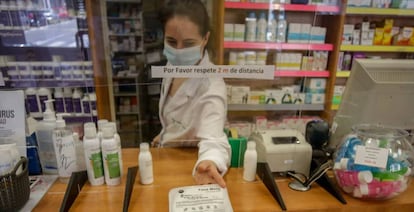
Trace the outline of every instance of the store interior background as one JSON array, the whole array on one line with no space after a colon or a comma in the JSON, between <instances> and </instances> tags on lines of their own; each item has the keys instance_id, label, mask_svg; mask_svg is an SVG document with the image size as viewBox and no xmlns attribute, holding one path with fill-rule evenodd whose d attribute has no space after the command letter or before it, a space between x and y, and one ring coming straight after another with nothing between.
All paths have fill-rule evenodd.
<instances>
[{"instance_id":1,"label":"store interior background","mask_svg":"<svg viewBox=\"0 0 414 212\"><path fill-rule=\"evenodd\" d=\"M72 112L66 119L69 125L82 136L82 123L102 119L116 121L123 147L137 147L140 142L149 142L161 129L158 117L158 102L161 79L152 79L150 72L151 65L162 65L166 63L163 53L162 28L157 16L160 7L165 0L120 1L78 0L28 0L15 2L24 6L8 10L2 9L2 17L6 14L14 17L0 27L0 55L12 64L14 60L23 67L31 63L39 62L43 75L26 74L24 67L16 75L4 72L5 84L0 90L39 88L49 88L53 99L54 88L66 88L74 96L75 91L82 94L80 98L91 101L96 94L97 112ZM268 89L291 89L298 88L301 92L316 79L323 79L325 85L322 92L324 99L314 104L286 105L255 105L239 103L229 96L229 107L228 116L229 126L240 127L247 135L251 130L251 126L263 117L285 127L304 128L294 120L321 118L331 123L339 104L341 93L345 86L350 67L345 68L341 62L348 53L357 57L406 58L413 59L412 46L399 51L383 51L356 49L342 43L344 24L358 25L368 19L369 23L379 23L386 19L393 19L395 27L411 26L412 17L408 15L376 15L352 14L345 12L346 2L341 1L333 5L338 11L306 11L274 10L275 17L284 12L287 23L305 23L326 28L325 44L317 45L303 45L299 47L273 48L272 44L251 46L255 43L230 41L225 40L225 24L244 24L247 14L253 10L258 17L263 10L268 15L273 10L239 8L232 7L223 0L205 0L211 19L211 23L214 35L212 60L217 64L231 65L230 56L233 52L260 51L266 53L265 63L273 66L276 53L294 53L311 56L316 51L328 51L327 66L321 70L305 71L300 73L283 71L272 80L254 80L226 79L226 83L236 89L248 86L251 91L262 91ZM69 75L62 70L58 79L56 75L46 78L45 66L54 66L58 64L67 64Z\"/></svg>"}]
</instances>

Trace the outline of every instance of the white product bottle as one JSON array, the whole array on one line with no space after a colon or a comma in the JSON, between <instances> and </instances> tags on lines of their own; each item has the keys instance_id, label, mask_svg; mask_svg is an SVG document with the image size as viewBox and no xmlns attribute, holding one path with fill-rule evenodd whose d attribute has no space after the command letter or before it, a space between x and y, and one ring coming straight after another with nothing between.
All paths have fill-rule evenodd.
<instances>
[{"instance_id":1,"label":"white product bottle","mask_svg":"<svg viewBox=\"0 0 414 212\"><path fill-rule=\"evenodd\" d=\"M256 33L257 21L256 16L254 12L250 12L248 16L245 21L246 23L246 41L251 42L255 42L256 40Z\"/></svg>"},{"instance_id":2,"label":"white product bottle","mask_svg":"<svg viewBox=\"0 0 414 212\"><path fill-rule=\"evenodd\" d=\"M279 11L279 16L277 24L277 32L276 41L282 43L286 42L286 36L287 26L287 22L285 18L285 14L284 11Z\"/></svg>"},{"instance_id":3,"label":"white product bottle","mask_svg":"<svg viewBox=\"0 0 414 212\"><path fill-rule=\"evenodd\" d=\"M43 174L58 174L56 155L54 150L53 137L53 133L56 127L56 122L55 113L53 110L53 100L46 100L45 102L46 106L46 110L43 114L43 120L38 123L36 129L36 137L38 142L39 150L39 156L42 167Z\"/></svg>"},{"instance_id":4,"label":"white product bottle","mask_svg":"<svg viewBox=\"0 0 414 212\"><path fill-rule=\"evenodd\" d=\"M63 93L64 97L65 111L67 113L72 113L74 112L73 107L73 102L72 95L73 97L72 90L70 87L64 87L64 91Z\"/></svg>"},{"instance_id":5,"label":"white product bottle","mask_svg":"<svg viewBox=\"0 0 414 212\"><path fill-rule=\"evenodd\" d=\"M257 161L257 157L256 144L254 141L249 141L247 144L247 148L244 155L243 175L243 179L246 181L254 181L256 176Z\"/></svg>"},{"instance_id":6,"label":"white product bottle","mask_svg":"<svg viewBox=\"0 0 414 212\"><path fill-rule=\"evenodd\" d=\"M42 112L45 112L46 108L45 103L46 100L52 99L50 90L47 88L39 88L38 91L37 91L40 104Z\"/></svg>"},{"instance_id":7,"label":"white product bottle","mask_svg":"<svg viewBox=\"0 0 414 212\"><path fill-rule=\"evenodd\" d=\"M141 143L140 145L140 149L138 158L139 162L139 168L140 180L142 184L152 184L154 179L153 176L153 171L152 156L150 151L149 150L149 144L147 143Z\"/></svg>"},{"instance_id":8,"label":"white product bottle","mask_svg":"<svg viewBox=\"0 0 414 212\"><path fill-rule=\"evenodd\" d=\"M123 174L123 168L122 170L123 164L122 153L121 140L120 136L117 132L117 126L115 122L108 122L107 125L109 125L113 128L114 132L114 136L115 140L117 143L119 151L120 152L119 157L121 172L121 177Z\"/></svg>"},{"instance_id":9,"label":"white product bottle","mask_svg":"<svg viewBox=\"0 0 414 212\"><path fill-rule=\"evenodd\" d=\"M62 88L57 87L59 88L54 88L54 92L53 97L55 101L55 109L56 113L63 113L65 112L64 97L62 89Z\"/></svg>"},{"instance_id":10,"label":"white product bottle","mask_svg":"<svg viewBox=\"0 0 414 212\"><path fill-rule=\"evenodd\" d=\"M25 93L26 101L30 116L35 117L33 118L38 118L42 117L42 113L39 101L37 94L37 90L34 88L27 88L25 91Z\"/></svg>"},{"instance_id":11,"label":"white product bottle","mask_svg":"<svg viewBox=\"0 0 414 212\"><path fill-rule=\"evenodd\" d=\"M67 183L72 173L78 171L76 152L73 133L70 129L66 127L65 119L64 121L63 116L64 114L60 113L62 114L57 114L56 127L53 134L53 140L54 146L58 167L58 172L59 178L61 182Z\"/></svg>"},{"instance_id":12,"label":"white product bottle","mask_svg":"<svg viewBox=\"0 0 414 212\"><path fill-rule=\"evenodd\" d=\"M103 137L102 142L102 154L104 162L104 169L105 181L107 185L119 185L121 182L121 175L120 156L121 152L119 150L117 142L115 138L114 133L113 127L107 124L108 125L103 126L102 133Z\"/></svg>"},{"instance_id":13,"label":"white product bottle","mask_svg":"<svg viewBox=\"0 0 414 212\"><path fill-rule=\"evenodd\" d=\"M262 13L260 13L259 19L257 23L257 32L256 41L259 42L266 42L267 23L266 19L266 15L263 11Z\"/></svg>"},{"instance_id":14,"label":"white product bottle","mask_svg":"<svg viewBox=\"0 0 414 212\"><path fill-rule=\"evenodd\" d=\"M83 144L85 156L85 161L88 178L89 182L94 186L100 185L104 184L104 176L103 163L101 147L99 139L98 139L95 126L89 123L85 123L84 128L84 137Z\"/></svg>"},{"instance_id":15,"label":"white product bottle","mask_svg":"<svg viewBox=\"0 0 414 212\"><path fill-rule=\"evenodd\" d=\"M274 13L272 12L269 13L269 18L267 22L267 31L266 38L267 42L276 42L277 26L277 22L274 16Z\"/></svg>"},{"instance_id":16,"label":"white product bottle","mask_svg":"<svg viewBox=\"0 0 414 212\"><path fill-rule=\"evenodd\" d=\"M75 88L72 96L73 106L73 111L75 114L76 115L82 115L82 106L81 101L82 95L81 91L77 88Z\"/></svg>"},{"instance_id":17,"label":"white product bottle","mask_svg":"<svg viewBox=\"0 0 414 212\"><path fill-rule=\"evenodd\" d=\"M96 102L97 98L96 97L96 93L92 92L90 93L89 94L90 108L93 116L97 116L97 109Z\"/></svg>"},{"instance_id":18,"label":"white product bottle","mask_svg":"<svg viewBox=\"0 0 414 212\"><path fill-rule=\"evenodd\" d=\"M81 99L82 113L86 115L90 115L91 113L90 105L89 96L88 94L84 94L83 98Z\"/></svg>"},{"instance_id":19,"label":"white product bottle","mask_svg":"<svg viewBox=\"0 0 414 212\"><path fill-rule=\"evenodd\" d=\"M78 167L78 171L82 171L86 170L85 154L84 151L83 143L79 138L79 134L76 132L74 132L73 135L74 142L76 153L76 162Z\"/></svg>"}]
</instances>

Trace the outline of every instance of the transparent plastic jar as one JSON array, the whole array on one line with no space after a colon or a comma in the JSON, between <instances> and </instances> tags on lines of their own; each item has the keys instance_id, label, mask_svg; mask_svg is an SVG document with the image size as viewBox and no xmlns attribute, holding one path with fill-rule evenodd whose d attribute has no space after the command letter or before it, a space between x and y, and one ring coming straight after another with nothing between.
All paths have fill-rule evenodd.
<instances>
[{"instance_id":1,"label":"transparent plastic jar","mask_svg":"<svg viewBox=\"0 0 414 212\"><path fill-rule=\"evenodd\" d=\"M413 147L410 145L408 132L404 130L374 125L364 124L353 126L352 132L346 136L342 142L338 147L334 155L335 160L334 169L334 174L338 184L343 191L356 198L371 200L382 200L392 198L399 195L406 190L409 185L412 172L412 164L414 156Z\"/></svg>"}]
</instances>

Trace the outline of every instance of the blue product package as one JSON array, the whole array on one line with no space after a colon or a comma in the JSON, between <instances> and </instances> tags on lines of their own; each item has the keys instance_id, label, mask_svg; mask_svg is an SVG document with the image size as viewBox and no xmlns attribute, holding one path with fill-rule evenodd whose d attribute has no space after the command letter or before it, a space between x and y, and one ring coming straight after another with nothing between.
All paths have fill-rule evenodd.
<instances>
[{"instance_id":1,"label":"blue product package","mask_svg":"<svg viewBox=\"0 0 414 212\"><path fill-rule=\"evenodd\" d=\"M42 174L42 170L38 153L38 147L35 133L33 133L29 136L26 136L27 155L28 161L28 167L29 175L38 175Z\"/></svg>"}]
</instances>

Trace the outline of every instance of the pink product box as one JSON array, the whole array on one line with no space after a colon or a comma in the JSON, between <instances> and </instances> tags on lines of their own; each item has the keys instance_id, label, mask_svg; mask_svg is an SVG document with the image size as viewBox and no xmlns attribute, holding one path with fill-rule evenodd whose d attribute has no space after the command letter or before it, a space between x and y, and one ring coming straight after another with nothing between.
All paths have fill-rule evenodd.
<instances>
[{"instance_id":1,"label":"pink product box","mask_svg":"<svg viewBox=\"0 0 414 212\"><path fill-rule=\"evenodd\" d=\"M260 130L266 130L267 128L267 118L264 116L255 116L254 118L254 122L256 126L257 129Z\"/></svg>"}]
</instances>

